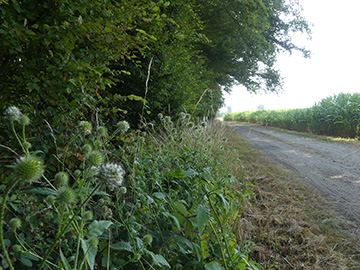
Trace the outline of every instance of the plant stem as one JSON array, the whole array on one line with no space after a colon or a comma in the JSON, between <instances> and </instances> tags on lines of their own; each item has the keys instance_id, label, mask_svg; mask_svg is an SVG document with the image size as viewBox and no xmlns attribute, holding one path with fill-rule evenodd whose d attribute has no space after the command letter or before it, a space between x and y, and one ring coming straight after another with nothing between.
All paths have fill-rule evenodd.
<instances>
[{"instance_id":1,"label":"plant stem","mask_svg":"<svg viewBox=\"0 0 360 270\"><path fill-rule=\"evenodd\" d=\"M5 209L6 203L7 198L10 192L15 186L19 181L19 179L17 179L12 182L8 188L3 198L3 200L1 204L0 217L0 243L4 253L3 253L6 260L11 270L14 270L14 267L13 267L8 253L4 242L3 234L4 216Z\"/></svg>"},{"instance_id":2,"label":"plant stem","mask_svg":"<svg viewBox=\"0 0 360 270\"><path fill-rule=\"evenodd\" d=\"M93 190L80 206L70 219L71 220L68 220L63 228L57 236L52 245L45 255L40 265L39 270L43 267L45 262L50 255L53 250L57 244L59 240L65 232L69 225L72 224L73 221L81 210L94 194L103 184L102 180Z\"/></svg>"}]
</instances>

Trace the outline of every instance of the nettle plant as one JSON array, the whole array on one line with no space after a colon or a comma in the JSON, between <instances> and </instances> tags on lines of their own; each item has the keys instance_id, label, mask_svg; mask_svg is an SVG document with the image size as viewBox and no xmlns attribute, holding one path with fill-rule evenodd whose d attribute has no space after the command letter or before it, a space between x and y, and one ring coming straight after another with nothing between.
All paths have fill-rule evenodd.
<instances>
[{"instance_id":1,"label":"nettle plant","mask_svg":"<svg viewBox=\"0 0 360 270\"><path fill-rule=\"evenodd\" d=\"M22 114L17 107L9 107L5 113L10 121L14 136L23 151L21 155L8 147L2 146L19 158L9 167L11 173L1 173L1 190L3 194L1 202L0 232L2 267L13 269L205 269L260 269L259 265L248 257L249 250L238 245L232 229L241 209L241 205L249 194L247 186L236 180L229 172L229 166L234 160L227 152L224 128L218 124L205 121L197 125L191 122L189 114L181 114L178 122L174 123L170 117L159 115L161 126L150 125L142 131L131 131L127 122L119 122L110 136L106 127L101 126L96 129L87 121L80 121L65 146L58 147L54 136L56 166L39 150L33 150L26 137L26 128L30 123L30 119Z\"/></svg>"}]
</instances>

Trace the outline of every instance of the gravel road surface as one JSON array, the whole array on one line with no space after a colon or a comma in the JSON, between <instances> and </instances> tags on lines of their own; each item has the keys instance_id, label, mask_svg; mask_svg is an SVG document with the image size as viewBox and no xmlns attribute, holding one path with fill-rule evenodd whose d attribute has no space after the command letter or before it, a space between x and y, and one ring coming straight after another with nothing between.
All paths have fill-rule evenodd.
<instances>
[{"instance_id":1,"label":"gravel road surface","mask_svg":"<svg viewBox=\"0 0 360 270\"><path fill-rule=\"evenodd\" d=\"M303 137L280 132L264 127L253 126L241 123L227 123L242 136L247 139L252 147L261 151L273 162L282 164L286 168L292 171L301 179L320 190L326 197L330 197L334 203L334 208L341 216L353 221L360 222L360 148L334 142L325 142L310 138Z\"/></svg>"}]
</instances>

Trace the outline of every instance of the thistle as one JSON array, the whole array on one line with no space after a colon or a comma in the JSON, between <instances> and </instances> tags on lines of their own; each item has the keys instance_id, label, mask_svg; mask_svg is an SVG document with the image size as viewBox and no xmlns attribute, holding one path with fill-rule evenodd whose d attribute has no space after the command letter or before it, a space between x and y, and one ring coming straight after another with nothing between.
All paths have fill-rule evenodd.
<instances>
[{"instance_id":1,"label":"thistle","mask_svg":"<svg viewBox=\"0 0 360 270\"><path fill-rule=\"evenodd\" d=\"M90 122L86 121L80 121L79 123L79 127L81 131L82 132L86 135L91 134L92 128L92 126Z\"/></svg>"},{"instance_id":2,"label":"thistle","mask_svg":"<svg viewBox=\"0 0 360 270\"><path fill-rule=\"evenodd\" d=\"M38 180L42 175L44 171L43 160L38 157L34 156L24 156L17 160L17 161L14 167L15 172L19 179L30 182Z\"/></svg>"},{"instance_id":3,"label":"thistle","mask_svg":"<svg viewBox=\"0 0 360 270\"><path fill-rule=\"evenodd\" d=\"M89 153L87 157L87 161L93 166L97 167L101 165L104 161L104 157L103 156L100 152L95 151L90 153Z\"/></svg>"},{"instance_id":4,"label":"thistle","mask_svg":"<svg viewBox=\"0 0 360 270\"><path fill-rule=\"evenodd\" d=\"M116 126L117 126L117 127L121 133L125 133L130 127L128 122L126 121L122 121L118 122Z\"/></svg>"},{"instance_id":5,"label":"thistle","mask_svg":"<svg viewBox=\"0 0 360 270\"><path fill-rule=\"evenodd\" d=\"M58 172L55 176L55 181L56 185L60 187L61 186L66 186L68 185L69 177L67 173L65 172Z\"/></svg>"},{"instance_id":6,"label":"thistle","mask_svg":"<svg viewBox=\"0 0 360 270\"><path fill-rule=\"evenodd\" d=\"M22 115L21 111L15 106L11 106L9 107L5 110L5 114L9 119L13 121L18 120L19 120Z\"/></svg>"},{"instance_id":7,"label":"thistle","mask_svg":"<svg viewBox=\"0 0 360 270\"><path fill-rule=\"evenodd\" d=\"M98 173L99 173L98 177L105 182L106 186L110 188L110 190L114 190L117 186L118 187L122 186L124 179L125 174L125 170L119 165L114 163L106 163L97 168Z\"/></svg>"},{"instance_id":8,"label":"thistle","mask_svg":"<svg viewBox=\"0 0 360 270\"><path fill-rule=\"evenodd\" d=\"M64 204L68 205L74 203L76 198L76 194L75 194L74 190L69 187L62 187L58 190L57 195L57 199Z\"/></svg>"}]
</instances>

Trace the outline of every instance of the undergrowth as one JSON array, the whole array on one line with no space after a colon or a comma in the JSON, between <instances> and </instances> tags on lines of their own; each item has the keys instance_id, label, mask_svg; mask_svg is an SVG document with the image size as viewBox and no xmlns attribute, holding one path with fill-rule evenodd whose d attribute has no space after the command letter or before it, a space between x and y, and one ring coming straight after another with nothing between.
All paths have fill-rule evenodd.
<instances>
[{"instance_id":1,"label":"undergrowth","mask_svg":"<svg viewBox=\"0 0 360 270\"><path fill-rule=\"evenodd\" d=\"M212 122L192 123L188 114L181 114L179 122L173 123L170 117L159 115L161 125L149 125L141 131L131 130L127 122L121 121L114 127L106 127L102 122L93 123L82 121L70 128L66 134L58 134L46 121L52 140L51 146L38 142L36 133L32 133L31 119L15 107L10 107L5 112L12 135L7 141L8 145L1 144L2 155L0 177L1 213L0 217L1 265L4 269L225 269L261 269L260 265L249 258L251 242L238 243L233 229L249 195L249 186L243 183L245 173L238 169L237 179L231 174L233 165L238 163L226 145L225 128L219 123ZM33 136L27 137L29 131Z\"/></svg>"}]
</instances>

